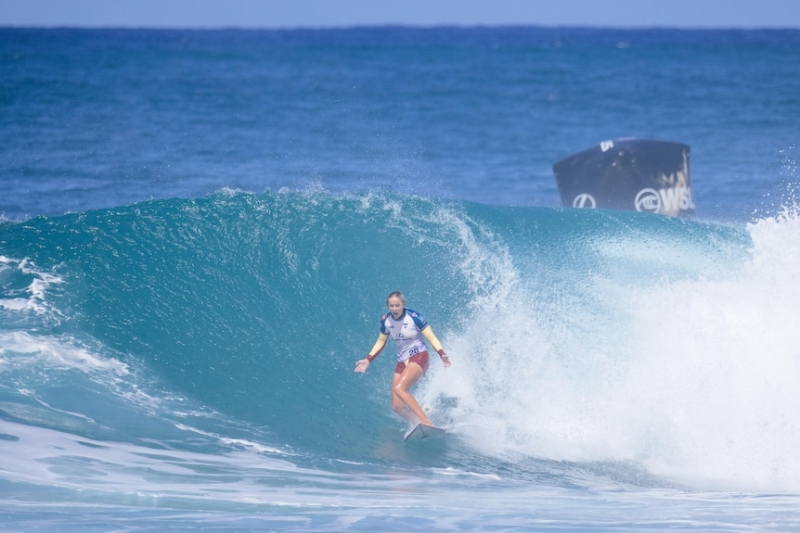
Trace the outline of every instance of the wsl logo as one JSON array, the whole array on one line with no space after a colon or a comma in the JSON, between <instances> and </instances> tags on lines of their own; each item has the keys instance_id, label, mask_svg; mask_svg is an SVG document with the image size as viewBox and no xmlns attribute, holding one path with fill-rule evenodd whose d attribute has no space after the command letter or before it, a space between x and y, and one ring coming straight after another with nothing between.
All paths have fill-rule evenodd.
<instances>
[{"instance_id":1,"label":"wsl logo","mask_svg":"<svg viewBox=\"0 0 800 533\"><path fill-rule=\"evenodd\" d=\"M638 193L634 201L635 207L637 211L644 212L659 213L661 209L662 205L661 197L658 191L651 188L645 188Z\"/></svg>"},{"instance_id":2,"label":"wsl logo","mask_svg":"<svg viewBox=\"0 0 800 533\"><path fill-rule=\"evenodd\" d=\"M672 188L656 190L651 188L646 188L639 191L634 200L635 209L640 212L646 212L664 214L676 214L680 211L694 210L695 206L690 188L685 186L680 186Z\"/></svg>"}]
</instances>

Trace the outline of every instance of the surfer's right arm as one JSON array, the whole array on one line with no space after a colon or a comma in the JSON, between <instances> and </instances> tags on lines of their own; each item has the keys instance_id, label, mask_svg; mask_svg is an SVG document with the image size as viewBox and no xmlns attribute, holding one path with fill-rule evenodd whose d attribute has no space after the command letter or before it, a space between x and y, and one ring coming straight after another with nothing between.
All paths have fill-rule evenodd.
<instances>
[{"instance_id":1,"label":"surfer's right arm","mask_svg":"<svg viewBox=\"0 0 800 533\"><path fill-rule=\"evenodd\" d=\"M385 346L388 339L388 334L381 332L375 344L364 359L358 361L355 368L355 372L365 372L369 365L379 354Z\"/></svg>"}]
</instances>

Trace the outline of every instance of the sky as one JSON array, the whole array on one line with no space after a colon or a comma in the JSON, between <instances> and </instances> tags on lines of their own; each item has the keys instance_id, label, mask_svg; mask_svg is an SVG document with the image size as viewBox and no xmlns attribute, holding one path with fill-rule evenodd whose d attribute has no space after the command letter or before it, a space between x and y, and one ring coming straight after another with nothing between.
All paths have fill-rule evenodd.
<instances>
[{"instance_id":1,"label":"sky","mask_svg":"<svg viewBox=\"0 0 800 533\"><path fill-rule=\"evenodd\" d=\"M0 0L0 26L139 27L164 28L259 28L338 27L388 25L434 26L439 25L473 26L522 25L557 26L718 28L800 28L800 0Z\"/></svg>"}]
</instances>

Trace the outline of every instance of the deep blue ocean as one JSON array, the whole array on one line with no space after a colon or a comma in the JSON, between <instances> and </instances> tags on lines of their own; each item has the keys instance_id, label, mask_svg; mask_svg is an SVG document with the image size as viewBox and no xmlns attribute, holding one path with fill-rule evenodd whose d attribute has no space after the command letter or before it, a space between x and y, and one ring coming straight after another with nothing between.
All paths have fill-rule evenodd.
<instances>
[{"instance_id":1,"label":"deep blue ocean","mask_svg":"<svg viewBox=\"0 0 800 533\"><path fill-rule=\"evenodd\" d=\"M13 532L482 531L662 531L800 531L800 170L800 31L640 30L520 28L373 28L267 31L181 31L0 28L0 530ZM696 216L687 220L645 213L562 208L552 164L608 139L626 137L688 143ZM352 371L376 340L387 293L402 289L411 307L425 314L454 362L447 370L435 359L414 394L450 435L439 441L402 442L406 425L389 409L392 345L361 375Z\"/></svg>"}]
</instances>

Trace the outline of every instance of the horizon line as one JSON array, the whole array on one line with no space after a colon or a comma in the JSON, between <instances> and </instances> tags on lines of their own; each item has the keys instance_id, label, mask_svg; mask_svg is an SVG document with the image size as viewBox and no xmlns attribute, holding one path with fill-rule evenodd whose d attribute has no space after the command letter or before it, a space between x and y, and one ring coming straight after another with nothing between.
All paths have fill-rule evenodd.
<instances>
[{"instance_id":1,"label":"horizon line","mask_svg":"<svg viewBox=\"0 0 800 533\"><path fill-rule=\"evenodd\" d=\"M0 29L65 29L88 30L155 30L176 31L180 30L193 31L266 31L321 30L386 29L524 29L566 29L589 30L662 30L697 31L800 31L800 27L763 25L751 26L665 25L652 24L606 25L572 24L498 23L476 23L472 24L456 23L433 23L429 24L413 23L322 24L276 25L193 25L147 24L138 25L130 24L12 24L0 23Z\"/></svg>"}]
</instances>

